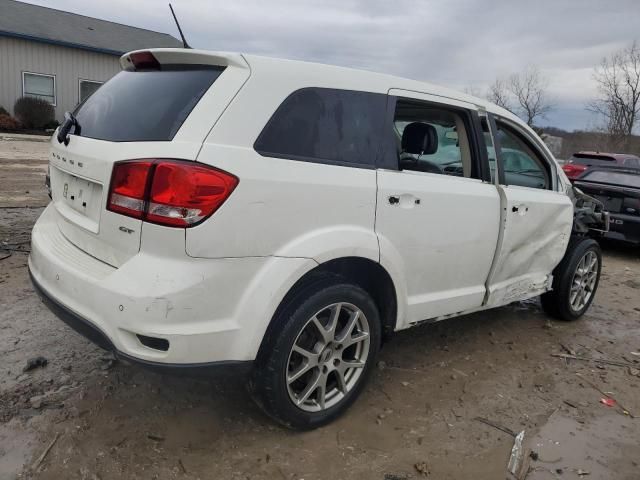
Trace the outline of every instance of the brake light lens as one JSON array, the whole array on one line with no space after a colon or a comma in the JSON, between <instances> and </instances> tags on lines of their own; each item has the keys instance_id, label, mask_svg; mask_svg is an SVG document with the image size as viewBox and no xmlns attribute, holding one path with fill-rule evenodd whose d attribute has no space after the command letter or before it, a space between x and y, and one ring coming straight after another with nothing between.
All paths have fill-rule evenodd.
<instances>
[{"instance_id":1,"label":"brake light lens","mask_svg":"<svg viewBox=\"0 0 640 480\"><path fill-rule=\"evenodd\" d=\"M567 163L562 166L563 171L564 171L568 178L572 180L577 178L581 174L588 168L586 165Z\"/></svg>"},{"instance_id":2,"label":"brake light lens","mask_svg":"<svg viewBox=\"0 0 640 480\"><path fill-rule=\"evenodd\" d=\"M161 70L160 65L158 61L152 53L148 51L142 51L130 54L128 58L133 65L136 70Z\"/></svg>"},{"instance_id":3,"label":"brake light lens","mask_svg":"<svg viewBox=\"0 0 640 480\"><path fill-rule=\"evenodd\" d=\"M186 228L196 225L212 215L226 200L238 184L237 177L212 167L189 161L169 160L139 160L118 162L114 166L107 208L111 211L161 225Z\"/></svg>"}]
</instances>

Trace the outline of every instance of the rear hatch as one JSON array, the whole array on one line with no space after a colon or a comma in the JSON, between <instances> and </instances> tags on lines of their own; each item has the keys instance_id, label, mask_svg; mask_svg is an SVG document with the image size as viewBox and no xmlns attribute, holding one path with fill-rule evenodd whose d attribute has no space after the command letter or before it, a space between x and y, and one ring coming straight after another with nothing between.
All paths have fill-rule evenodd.
<instances>
[{"instance_id":1,"label":"rear hatch","mask_svg":"<svg viewBox=\"0 0 640 480\"><path fill-rule=\"evenodd\" d=\"M140 250L142 220L109 211L106 206L114 162L137 159L174 159L194 161L206 136L233 97L249 76L249 68L240 55L215 54L195 50L161 49L127 54L121 58L123 70L102 86L73 112L78 123L70 128L67 145L53 137L50 160L51 191L53 202L59 214L59 229L68 240L87 253L117 268Z\"/></svg>"},{"instance_id":2,"label":"rear hatch","mask_svg":"<svg viewBox=\"0 0 640 480\"><path fill-rule=\"evenodd\" d=\"M588 172L575 182L575 185L587 194L597 199L602 202L606 211L613 213L620 213L634 215L640 215L640 171L621 169L611 169L597 168Z\"/></svg>"}]
</instances>

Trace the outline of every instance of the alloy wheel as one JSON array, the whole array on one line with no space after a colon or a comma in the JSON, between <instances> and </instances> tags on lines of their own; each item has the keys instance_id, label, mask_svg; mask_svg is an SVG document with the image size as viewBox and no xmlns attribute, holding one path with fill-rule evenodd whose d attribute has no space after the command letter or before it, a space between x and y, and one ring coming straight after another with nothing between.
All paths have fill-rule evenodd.
<instances>
[{"instance_id":1,"label":"alloy wheel","mask_svg":"<svg viewBox=\"0 0 640 480\"><path fill-rule=\"evenodd\" d=\"M324 307L309 319L301 330L293 344L289 354L286 371L286 382L290 400L299 408L308 412L317 412L325 410L339 403L355 387L363 373L368 358L370 347L370 329L368 321L362 310L350 303L336 303Z\"/></svg>"},{"instance_id":2,"label":"alloy wheel","mask_svg":"<svg viewBox=\"0 0 640 480\"><path fill-rule=\"evenodd\" d=\"M589 249L579 261L575 272L572 279L569 298L569 303L572 310L579 313L588 303L593 295L598 273L599 265L598 255L593 251Z\"/></svg>"}]
</instances>

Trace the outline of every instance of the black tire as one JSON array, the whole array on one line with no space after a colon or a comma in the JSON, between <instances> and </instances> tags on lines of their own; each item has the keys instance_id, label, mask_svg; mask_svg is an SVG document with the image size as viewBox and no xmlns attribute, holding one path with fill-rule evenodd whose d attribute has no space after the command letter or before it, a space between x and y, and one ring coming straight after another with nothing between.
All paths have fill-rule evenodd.
<instances>
[{"instance_id":1,"label":"black tire","mask_svg":"<svg viewBox=\"0 0 640 480\"><path fill-rule=\"evenodd\" d=\"M573 237L570 242L564 257L560 263L553 271L553 277L552 290L542 295L541 300L542 306L545 312L556 319L567 321L572 321L581 317L589 307L595 296L599 282L602 265L602 258L600 246L594 239L579 237ZM597 258L597 272L595 282L590 296L582 308L574 309L571 304L571 287L578 265L588 252L593 252Z\"/></svg>"},{"instance_id":2,"label":"black tire","mask_svg":"<svg viewBox=\"0 0 640 480\"><path fill-rule=\"evenodd\" d=\"M375 303L369 294L359 286L349 283L341 277L334 275L323 275L297 290L276 313L263 341L249 381L249 390L256 403L271 417L281 424L291 429L306 430L316 428L331 422L347 410L362 391L374 365L380 348L381 336L380 316ZM369 344L368 353L363 370L352 387L337 404L317 412L309 412L298 407L290 397L286 377L290 359L290 352L299 335L306 327L310 319L324 308L333 304L343 302L355 306L364 314L369 327Z\"/></svg>"}]
</instances>

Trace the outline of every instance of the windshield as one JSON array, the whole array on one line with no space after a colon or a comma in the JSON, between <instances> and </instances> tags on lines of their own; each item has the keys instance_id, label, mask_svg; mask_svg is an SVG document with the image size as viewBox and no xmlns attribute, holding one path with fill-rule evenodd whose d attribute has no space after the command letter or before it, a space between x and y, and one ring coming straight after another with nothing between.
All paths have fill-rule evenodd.
<instances>
[{"instance_id":1,"label":"windshield","mask_svg":"<svg viewBox=\"0 0 640 480\"><path fill-rule=\"evenodd\" d=\"M120 142L139 141L170 141L202 96L219 76L223 69L217 67L213 68L200 67L196 68L175 68L157 71L122 71L102 86L83 103L76 108L75 115L79 127L74 128L73 134L96 139Z\"/></svg>"}]
</instances>

